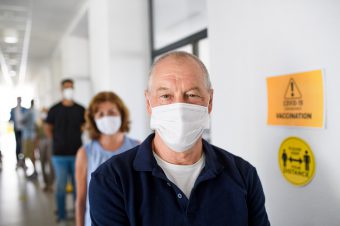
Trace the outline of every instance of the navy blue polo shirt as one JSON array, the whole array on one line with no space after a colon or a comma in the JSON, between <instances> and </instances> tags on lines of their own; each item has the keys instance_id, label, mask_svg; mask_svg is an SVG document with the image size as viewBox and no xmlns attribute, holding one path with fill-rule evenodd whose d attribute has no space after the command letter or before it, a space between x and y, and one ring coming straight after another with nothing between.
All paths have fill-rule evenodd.
<instances>
[{"instance_id":1,"label":"navy blue polo shirt","mask_svg":"<svg viewBox=\"0 0 340 226\"><path fill-rule=\"evenodd\" d=\"M265 208L265 199L261 183L255 168L246 161L224 150L214 146L203 140L203 146L206 158L205 166L196 181L188 200L180 189L167 178L162 170L157 164L152 153L152 141L155 135L152 134L140 145L126 152L113 157L99 167L92 175L89 191L90 210L92 225L97 226L188 226L244 226L248 225L261 226L270 225Z\"/></svg>"}]
</instances>

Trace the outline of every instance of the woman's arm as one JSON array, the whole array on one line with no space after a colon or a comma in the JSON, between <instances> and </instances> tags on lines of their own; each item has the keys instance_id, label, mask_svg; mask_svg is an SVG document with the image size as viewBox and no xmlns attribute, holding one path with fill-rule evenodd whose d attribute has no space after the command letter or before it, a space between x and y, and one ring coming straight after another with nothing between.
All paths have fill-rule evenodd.
<instances>
[{"instance_id":1,"label":"woman's arm","mask_svg":"<svg viewBox=\"0 0 340 226\"><path fill-rule=\"evenodd\" d=\"M87 195L87 159L86 152L84 147L81 147L78 151L76 157L75 173L76 183L76 195L77 193L76 200L76 226L84 226L85 224L86 199Z\"/></svg>"}]
</instances>

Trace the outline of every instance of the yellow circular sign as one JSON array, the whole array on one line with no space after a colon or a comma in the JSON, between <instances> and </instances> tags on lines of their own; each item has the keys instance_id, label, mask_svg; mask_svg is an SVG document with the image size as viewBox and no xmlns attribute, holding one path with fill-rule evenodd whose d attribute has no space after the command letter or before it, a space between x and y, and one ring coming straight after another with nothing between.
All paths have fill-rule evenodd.
<instances>
[{"instance_id":1,"label":"yellow circular sign","mask_svg":"<svg viewBox=\"0 0 340 226\"><path fill-rule=\"evenodd\" d=\"M285 178L287 180L291 183L298 186L303 186L309 183L312 179L314 175L315 171L315 159L312 151L309 145L303 140L297 137L287 137L282 143L280 147L278 159L281 172Z\"/></svg>"}]
</instances>

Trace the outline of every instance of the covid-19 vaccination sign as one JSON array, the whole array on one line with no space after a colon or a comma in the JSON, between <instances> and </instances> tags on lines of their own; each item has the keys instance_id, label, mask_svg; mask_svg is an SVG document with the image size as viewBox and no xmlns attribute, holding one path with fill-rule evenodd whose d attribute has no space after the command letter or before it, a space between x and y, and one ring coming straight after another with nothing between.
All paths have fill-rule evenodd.
<instances>
[{"instance_id":1,"label":"covid-19 vaccination sign","mask_svg":"<svg viewBox=\"0 0 340 226\"><path fill-rule=\"evenodd\" d=\"M268 111L267 123L270 125L293 126L313 127L320 128L324 128L324 116L325 112L324 103L323 74L322 70L315 70L311 71L270 77L267 78Z\"/></svg>"}]
</instances>

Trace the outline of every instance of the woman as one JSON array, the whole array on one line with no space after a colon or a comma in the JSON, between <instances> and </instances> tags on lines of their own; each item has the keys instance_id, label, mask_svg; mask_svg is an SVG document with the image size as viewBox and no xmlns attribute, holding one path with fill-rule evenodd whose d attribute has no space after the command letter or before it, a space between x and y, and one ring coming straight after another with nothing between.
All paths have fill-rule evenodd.
<instances>
[{"instance_id":1,"label":"woman","mask_svg":"<svg viewBox=\"0 0 340 226\"><path fill-rule=\"evenodd\" d=\"M90 226L91 223L89 211L88 196L87 192L91 174L99 165L114 155L121 153L138 145L138 141L132 139L124 134L129 131L129 116L128 109L120 98L112 92L100 92L91 101L85 116L89 135L92 141L79 149L76 158L76 189L77 194L76 205L76 226Z\"/></svg>"}]
</instances>

